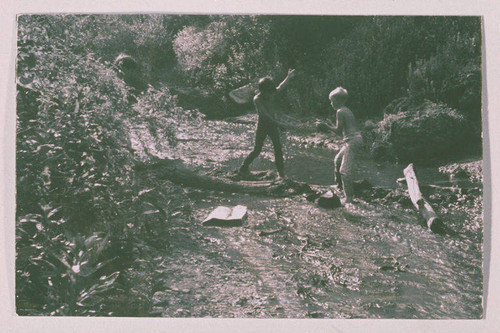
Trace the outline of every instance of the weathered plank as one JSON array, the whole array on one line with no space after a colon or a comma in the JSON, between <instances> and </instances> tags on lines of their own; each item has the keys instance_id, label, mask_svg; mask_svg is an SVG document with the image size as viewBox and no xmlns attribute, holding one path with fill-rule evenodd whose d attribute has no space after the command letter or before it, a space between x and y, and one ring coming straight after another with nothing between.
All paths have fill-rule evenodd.
<instances>
[{"instance_id":1,"label":"weathered plank","mask_svg":"<svg viewBox=\"0 0 500 333\"><path fill-rule=\"evenodd\" d=\"M412 202L415 207L420 213L424 219L427 226L431 231L435 232L441 230L442 226L442 221L435 212L432 207L425 199L422 195L416 175L413 168L413 164L409 164L404 170L404 173L407 184L408 190L409 195Z\"/></svg>"},{"instance_id":2,"label":"weathered plank","mask_svg":"<svg viewBox=\"0 0 500 333\"><path fill-rule=\"evenodd\" d=\"M246 218L247 216L247 207L242 205L238 205L234 207L219 206L212 211L202 223L205 226L241 226Z\"/></svg>"}]
</instances>

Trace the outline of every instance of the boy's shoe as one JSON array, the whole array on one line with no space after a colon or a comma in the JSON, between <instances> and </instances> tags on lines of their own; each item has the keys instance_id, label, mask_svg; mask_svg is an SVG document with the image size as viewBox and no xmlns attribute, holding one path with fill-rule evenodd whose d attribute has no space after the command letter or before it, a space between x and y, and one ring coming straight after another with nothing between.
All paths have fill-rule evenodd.
<instances>
[{"instance_id":1,"label":"boy's shoe","mask_svg":"<svg viewBox=\"0 0 500 333\"><path fill-rule=\"evenodd\" d=\"M336 185L330 185L329 188L333 193L337 193L342 192L342 188L339 188L339 186L335 184Z\"/></svg>"},{"instance_id":2,"label":"boy's shoe","mask_svg":"<svg viewBox=\"0 0 500 333\"><path fill-rule=\"evenodd\" d=\"M271 182L274 184L280 184L285 182L289 179L287 177L283 175L284 176L279 175Z\"/></svg>"}]
</instances>

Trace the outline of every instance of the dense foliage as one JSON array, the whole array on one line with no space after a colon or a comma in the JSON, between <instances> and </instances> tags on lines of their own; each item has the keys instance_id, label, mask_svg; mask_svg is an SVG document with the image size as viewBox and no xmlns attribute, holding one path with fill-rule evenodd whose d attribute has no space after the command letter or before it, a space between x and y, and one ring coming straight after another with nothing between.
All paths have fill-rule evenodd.
<instances>
[{"instance_id":1,"label":"dense foliage","mask_svg":"<svg viewBox=\"0 0 500 333\"><path fill-rule=\"evenodd\" d=\"M343 17L261 16L257 17L219 16L202 25L188 25L178 33L173 41L179 67L187 83L201 88L223 100L229 91L250 82L255 83L259 77L270 74L278 82L285 76L287 66L297 68L298 75L287 91L285 103L290 112L300 115L323 115L330 111L327 95L335 86L344 86L350 93L349 105L359 118L376 119L387 113L409 112L436 103L440 105L439 113L450 112L449 117L454 119L456 111L467 118L462 121L470 121L462 135L465 140L474 144L453 152L458 153L478 151L481 144L481 40L480 18L475 17ZM387 151L384 156L396 156L406 160L423 160L425 155L405 156L400 151ZM387 141L374 143L372 150L384 146L390 150L392 137ZM234 108L218 105L218 115L235 112ZM432 114L435 107L425 111ZM204 112L215 113L207 107Z\"/></svg>"},{"instance_id":2,"label":"dense foliage","mask_svg":"<svg viewBox=\"0 0 500 333\"><path fill-rule=\"evenodd\" d=\"M327 17L275 16L255 17L223 16L214 18L203 27L187 26L174 38L174 49L181 68L189 74L193 82L208 89L215 87L217 93L225 92L236 85L257 80L260 76L271 74L278 80L286 73L286 67L296 67L299 73L294 89L300 101L294 111L304 114L321 112L328 108L327 94L332 88L341 85L351 91L351 105L365 116L380 115L383 108L394 99L408 94L421 95L435 102L443 102L475 114L480 113L480 91L481 41L479 17ZM474 102L457 103L463 93L473 96Z\"/></svg>"},{"instance_id":3,"label":"dense foliage","mask_svg":"<svg viewBox=\"0 0 500 333\"><path fill-rule=\"evenodd\" d=\"M390 114L375 127L372 150L385 158L397 157L405 160L432 159L472 142L480 146L481 104L481 35L479 18L469 17L190 16L165 15L26 15L18 18L17 170L16 291L19 314L88 315L146 315L151 288L148 270L154 261L140 261L135 254L140 251L142 258L151 256L150 249L167 245L169 213L157 200L169 201L168 197L152 185L146 190L141 187L134 166L138 157L132 149L129 134L130 126L143 126L156 138L167 137L170 145L175 145L175 130L180 124L194 121L197 112L182 107L186 95L200 99L196 107L222 116L233 114L235 106L227 96L230 91L270 74L278 84L289 68L296 68L298 74L288 87L284 103L297 115L321 115L329 111L328 92L340 84L349 90L351 107L359 118L380 119L383 113ZM134 60L133 67L122 66L115 61L120 54ZM145 288L130 288L130 284L140 280ZM143 276L133 267L141 267Z\"/></svg>"},{"instance_id":4,"label":"dense foliage","mask_svg":"<svg viewBox=\"0 0 500 333\"><path fill-rule=\"evenodd\" d=\"M80 26L85 17L64 17L22 16L20 22L18 52L17 191L16 268L17 303L20 314L48 314L71 315L101 314L128 315L138 307L123 305L137 298L133 291L122 286L132 278L129 269L134 263L131 254L142 242L150 240L150 245L164 238L162 246L166 245L165 211L156 208L154 200L145 198L146 193L139 192L134 171L134 154L130 146L127 124L132 117L140 118L152 126L157 122L168 135L174 126L160 121L173 118L166 113L180 111L173 107L168 90L153 97L146 95L137 104L160 98L162 107L151 110L133 108L127 101L129 89L113 69L111 63L75 45L75 41L85 43ZM65 31L56 31L52 27L65 27ZM103 296L112 301L103 304Z\"/></svg>"}]
</instances>

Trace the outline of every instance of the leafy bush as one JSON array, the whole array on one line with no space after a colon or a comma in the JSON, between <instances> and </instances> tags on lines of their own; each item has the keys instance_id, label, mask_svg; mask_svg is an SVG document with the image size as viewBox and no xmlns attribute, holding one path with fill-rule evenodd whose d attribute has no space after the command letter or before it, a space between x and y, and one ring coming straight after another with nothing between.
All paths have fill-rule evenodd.
<instances>
[{"instance_id":1,"label":"leafy bush","mask_svg":"<svg viewBox=\"0 0 500 333\"><path fill-rule=\"evenodd\" d=\"M267 22L254 16L221 16L216 18L205 27L187 26L177 34L174 40L174 48L180 67L189 76L191 84L207 89L219 96L223 96L230 90L236 88L267 74L273 73L277 59L269 54L269 26Z\"/></svg>"},{"instance_id":2,"label":"leafy bush","mask_svg":"<svg viewBox=\"0 0 500 333\"><path fill-rule=\"evenodd\" d=\"M421 59L409 68L409 96L418 103L425 98L443 102L463 112L473 121L480 124L481 116L481 62L480 53L481 39L477 34L471 33L462 34L458 32L455 37L439 47L436 53L427 59Z\"/></svg>"},{"instance_id":3,"label":"leafy bush","mask_svg":"<svg viewBox=\"0 0 500 333\"><path fill-rule=\"evenodd\" d=\"M287 101L295 114L323 114L329 109L328 94L336 86L344 86L350 93L350 106L359 117L374 117L382 114L382 109L393 100L410 92L410 97L417 96L437 102L442 102L470 115L474 121L480 121L480 93L481 89L480 68L480 19L476 17L337 17L265 16L246 17L237 16L211 16L207 22L187 25L175 36L174 49L181 71L185 73L189 84L206 90L221 97L231 90L269 74L276 78L283 76L287 67L296 68L298 74L287 92ZM420 99L412 105L419 105L424 99Z\"/></svg>"},{"instance_id":4,"label":"leafy bush","mask_svg":"<svg viewBox=\"0 0 500 333\"><path fill-rule=\"evenodd\" d=\"M42 196L50 195L56 208L60 207L64 214L77 224L88 224L96 220L114 215L114 208L104 206L121 199L112 197L117 188L121 188L130 182L132 164L128 141L123 121L130 109L125 99L127 91L123 81L119 80L109 64L103 64L91 54L85 55L77 55L64 51L62 46L51 51L39 52L33 47L20 44L19 53L35 54L37 63L19 76L29 75L33 76L31 87L40 94L37 99L38 109L24 109L24 100L18 100L17 172L18 176L18 188L24 190L18 192L18 214L40 209L30 204L43 202ZM22 31L21 38L26 38L32 31ZM34 42L39 36L36 32L31 37Z\"/></svg>"},{"instance_id":5,"label":"leafy bush","mask_svg":"<svg viewBox=\"0 0 500 333\"><path fill-rule=\"evenodd\" d=\"M85 239L81 236L77 237L65 237L63 221L52 218L57 210L51 209L46 205L42 214L28 214L19 220L16 239L17 249L16 269L17 273L16 285L18 313L30 315L46 314L55 315L88 315L106 311L112 311L112 307L102 301L102 297L109 297L118 291L115 283L120 271L108 272L112 259L107 259L102 255L109 247L108 239L99 234L95 234Z\"/></svg>"},{"instance_id":6,"label":"leafy bush","mask_svg":"<svg viewBox=\"0 0 500 333\"><path fill-rule=\"evenodd\" d=\"M134 114L127 121L130 126L141 127L145 128L151 136L152 141L148 145L153 146L159 151L168 151L170 147L174 147L176 144L175 134L178 129L188 124L199 123L202 119L201 114L195 110L186 110L178 106L178 100L177 96L172 94L171 90L165 86L154 88L150 86L147 92L140 96L137 101L133 106ZM148 147L144 147L148 156L137 156L135 157L142 160L154 158L153 154L147 151Z\"/></svg>"},{"instance_id":7,"label":"leafy bush","mask_svg":"<svg viewBox=\"0 0 500 333\"><path fill-rule=\"evenodd\" d=\"M148 82L156 82L164 78L167 72L175 66L176 61L172 46L173 35L181 28L185 20L183 16L147 15L94 15L85 17L86 24L84 31L93 31L94 35L90 39L89 48L100 54L105 59L111 61L120 53L125 53L134 57L138 62L140 72Z\"/></svg>"},{"instance_id":8,"label":"leafy bush","mask_svg":"<svg viewBox=\"0 0 500 333\"><path fill-rule=\"evenodd\" d=\"M130 147L127 120L136 114L127 101L128 89L109 63L92 53L82 52L81 45L87 45L80 30L80 17L47 16L22 16L19 21L18 60L17 131L17 164L16 283L17 310L19 314L72 315L141 315L133 308L125 305L133 302L135 295L125 287L127 277L134 273L130 269L141 240L151 245L163 247L168 244L167 214L152 197L146 197L142 188L138 186L134 170L134 156ZM164 98L154 97L162 104L172 97L165 94ZM65 27L62 33L53 27ZM145 301L142 295L137 301Z\"/></svg>"},{"instance_id":9,"label":"leafy bush","mask_svg":"<svg viewBox=\"0 0 500 333\"><path fill-rule=\"evenodd\" d=\"M469 148L468 144L471 128L466 118L456 111L443 104L438 104L427 101L421 105L408 111L385 116L383 120L379 122L376 131L376 138L372 144L372 154L385 158L392 155L404 162L426 162L444 159L460 155Z\"/></svg>"},{"instance_id":10,"label":"leafy bush","mask_svg":"<svg viewBox=\"0 0 500 333\"><path fill-rule=\"evenodd\" d=\"M481 60L480 47L480 19L476 17L364 17L351 19L354 25L341 36L337 36L326 43L319 62L323 70L315 72L307 71L306 81L310 82L308 92L304 92L303 106L315 110L325 110L329 107L327 98L329 91L338 86L344 86L350 93L350 106L361 117L370 118L382 114L382 109L393 100L407 94L407 90L421 92L422 98L445 103L462 111L462 105L469 103L467 112L480 116L480 106L476 97L480 95L481 85L477 70ZM446 93L435 95L431 89L423 90L416 87L417 79L409 84L408 64L412 64L412 71L420 71L419 77L428 84L443 86ZM458 91L452 92L451 86L467 86L463 103L453 103L447 94L453 94L459 97L463 96ZM430 70L430 63L438 66L440 70ZM311 66L306 61L301 62L304 66ZM421 70L425 63L429 70ZM412 106L422 104L421 99Z\"/></svg>"}]
</instances>

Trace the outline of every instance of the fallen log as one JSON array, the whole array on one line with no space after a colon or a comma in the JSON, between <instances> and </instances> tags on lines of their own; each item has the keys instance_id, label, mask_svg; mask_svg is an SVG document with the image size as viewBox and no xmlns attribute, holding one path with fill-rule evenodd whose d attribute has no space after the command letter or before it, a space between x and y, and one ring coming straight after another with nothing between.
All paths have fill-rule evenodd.
<instances>
[{"instance_id":1,"label":"fallen log","mask_svg":"<svg viewBox=\"0 0 500 333\"><path fill-rule=\"evenodd\" d=\"M439 232L442 228L442 221L435 212L432 207L425 199L422 195L416 175L413 168L413 164L411 163L404 169L404 173L407 184L409 195L412 202L415 207L420 213L424 219L427 227L434 232Z\"/></svg>"},{"instance_id":2,"label":"fallen log","mask_svg":"<svg viewBox=\"0 0 500 333\"><path fill-rule=\"evenodd\" d=\"M246 180L235 181L229 178L215 177L191 170L179 160L163 159L159 159L151 163L138 164L134 167L139 173L149 172L153 172L159 177L167 179L173 183L184 186L232 193L245 193L258 195L287 196L312 193L313 191L307 184L287 179L279 182L267 180L262 181Z\"/></svg>"}]
</instances>

